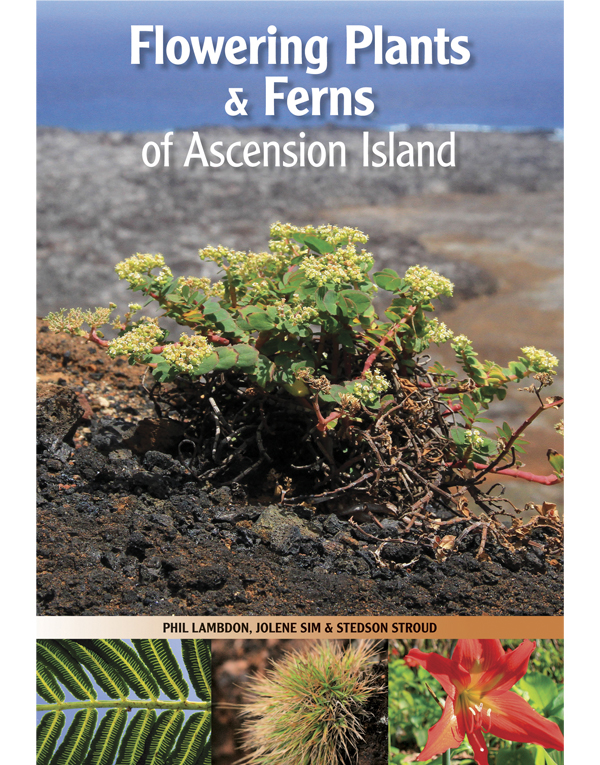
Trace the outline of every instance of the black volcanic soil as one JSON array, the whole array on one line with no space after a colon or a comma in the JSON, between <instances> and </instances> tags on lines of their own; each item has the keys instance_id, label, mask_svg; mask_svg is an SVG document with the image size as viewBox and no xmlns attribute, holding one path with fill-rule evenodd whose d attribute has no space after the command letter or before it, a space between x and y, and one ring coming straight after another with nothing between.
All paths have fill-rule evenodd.
<instances>
[{"instance_id":1,"label":"black volcanic soil","mask_svg":"<svg viewBox=\"0 0 600 765\"><path fill-rule=\"evenodd\" d=\"M563 611L562 561L552 529L538 527L527 544L512 553L489 539L486 548L490 561L476 560L480 533L469 533L445 561L436 560L432 546L418 534L417 523L401 542L383 544L377 539L394 537L403 528L401 521L384 519L382 526L363 522L359 530L329 510L317 512L305 507L282 510L271 497L248 498L242 488L200 486L176 456L179 433L151 422L136 429L136 425L156 415L141 390L141 370L111 361L81 340L52 335L42 329L38 335L38 612L42 615L336 615L340 614L375 615L557 615ZM445 526L444 533L459 535L464 525Z\"/></svg>"}]
</instances>

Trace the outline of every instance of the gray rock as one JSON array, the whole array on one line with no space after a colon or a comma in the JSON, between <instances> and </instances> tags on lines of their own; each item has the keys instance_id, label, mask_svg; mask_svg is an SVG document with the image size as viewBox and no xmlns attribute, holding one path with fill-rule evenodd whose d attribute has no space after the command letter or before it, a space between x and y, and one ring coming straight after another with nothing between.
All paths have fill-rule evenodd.
<instances>
[{"instance_id":1,"label":"gray rock","mask_svg":"<svg viewBox=\"0 0 600 765\"><path fill-rule=\"evenodd\" d=\"M302 543L308 540L318 540L318 535L310 529L306 522L292 513L287 513L275 505L270 505L263 512L260 517L253 525L253 530L279 554L284 555L290 555L297 554L300 550Z\"/></svg>"},{"instance_id":2,"label":"gray rock","mask_svg":"<svg viewBox=\"0 0 600 765\"><path fill-rule=\"evenodd\" d=\"M51 383L42 383L37 386L36 425L38 438L42 436L70 442L83 418L84 410L83 406L79 403L77 393L69 388Z\"/></svg>"},{"instance_id":3,"label":"gray rock","mask_svg":"<svg viewBox=\"0 0 600 765\"><path fill-rule=\"evenodd\" d=\"M162 134L77 133L55 128L41 128L38 135L38 310L42 315L65 304L90 307L115 302L125 305L131 300L124 283L116 283L114 264L137 252L162 252L176 275L215 275L210 266L198 260L198 248L219 243L241 250L263 250L267 245L269 224L282 219L298 224L329 222L324 210L343 207L360 211L375 205L393 204L408 195L467 193L488 194L561 189L562 182L562 145L542 134L458 133L456 168L363 168L360 160L362 131L327 127L311 130L309 140L345 142L349 159L345 168L222 167L182 166L192 135L190 131L177 131L171 167L145 168L141 158L142 146L149 140L162 140ZM436 267L456 283L458 297L472 297L492 288L494 281L478 267L432 256L417 242L386 233L384 225L370 240L377 267L401 267L415 262ZM297 131L254 128L239 131L224 127L205 127L200 132L206 145L216 140L231 141L299 140ZM415 130L401 136L413 142L430 139L435 145L448 138L445 132Z\"/></svg>"}]
</instances>

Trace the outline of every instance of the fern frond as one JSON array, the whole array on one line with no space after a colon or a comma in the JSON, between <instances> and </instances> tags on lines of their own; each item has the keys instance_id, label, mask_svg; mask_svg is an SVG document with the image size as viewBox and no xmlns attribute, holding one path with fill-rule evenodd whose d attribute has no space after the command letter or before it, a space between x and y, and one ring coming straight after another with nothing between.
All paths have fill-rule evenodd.
<instances>
[{"instance_id":1,"label":"fern frond","mask_svg":"<svg viewBox=\"0 0 600 765\"><path fill-rule=\"evenodd\" d=\"M133 649L121 640L108 639L102 640L97 639L92 641L94 649L109 663L113 665L124 677L139 698L156 700L159 695L159 685Z\"/></svg>"},{"instance_id":2,"label":"fern frond","mask_svg":"<svg viewBox=\"0 0 600 765\"><path fill-rule=\"evenodd\" d=\"M183 677L181 670L169 645L168 641L159 639L134 639L132 641L138 652L156 679L160 687L169 698L184 700L189 696L189 688Z\"/></svg>"},{"instance_id":3,"label":"fern frond","mask_svg":"<svg viewBox=\"0 0 600 765\"><path fill-rule=\"evenodd\" d=\"M92 741L88 755L85 761L85 765L111 765L118 749L120 739L123 733L127 719L127 711L120 709L112 709L102 718Z\"/></svg>"},{"instance_id":4,"label":"fern frond","mask_svg":"<svg viewBox=\"0 0 600 765\"><path fill-rule=\"evenodd\" d=\"M134 715L126 730L120 747L117 761L115 765L135 765L139 762L150 732L156 723L157 717L157 713L153 710L141 710Z\"/></svg>"},{"instance_id":5,"label":"fern frond","mask_svg":"<svg viewBox=\"0 0 600 765\"><path fill-rule=\"evenodd\" d=\"M39 640L37 644L38 656L52 671L56 677L77 700L96 699L97 695L87 674L73 659L69 653L54 640Z\"/></svg>"},{"instance_id":6,"label":"fern frond","mask_svg":"<svg viewBox=\"0 0 600 765\"><path fill-rule=\"evenodd\" d=\"M86 667L100 687L111 699L126 699L130 689L123 676L88 645L92 641L81 641L65 640L63 642L73 657Z\"/></svg>"},{"instance_id":7,"label":"fern frond","mask_svg":"<svg viewBox=\"0 0 600 765\"><path fill-rule=\"evenodd\" d=\"M38 657L36 671L36 685L37 693L45 700L51 703L64 701L65 695L62 689L56 680L49 667Z\"/></svg>"},{"instance_id":8,"label":"fern frond","mask_svg":"<svg viewBox=\"0 0 600 765\"><path fill-rule=\"evenodd\" d=\"M210 744L210 740L206 746L206 750L202 753L202 759L198 761L203 765L212 765L212 752Z\"/></svg>"},{"instance_id":9,"label":"fern frond","mask_svg":"<svg viewBox=\"0 0 600 765\"><path fill-rule=\"evenodd\" d=\"M176 738L183 724L184 715L182 711L177 710L175 711L164 711L158 716L158 720L151 733L147 748L147 753L144 761L145 765L165 765L168 756Z\"/></svg>"},{"instance_id":10,"label":"fern frond","mask_svg":"<svg viewBox=\"0 0 600 765\"><path fill-rule=\"evenodd\" d=\"M76 713L71 724L68 729L64 739L60 745L51 761L50 765L80 765L83 763L92 738L98 715L97 709L86 709Z\"/></svg>"},{"instance_id":11,"label":"fern frond","mask_svg":"<svg viewBox=\"0 0 600 765\"><path fill-rule=\"evenodd\" d=\"M210 715L207 711L203 713L195 713L190 716L186 722L178 739L174 750L169 761L169 765L197 765L202 761L201 756L205 747L207 744L206 740L210 730Z\"/></svg>"},{"instance_id":12,"label":"fern frond","mask_svg":"<svg viewBox=\"0 0 600 765\"><path fill-rule=\"evenodd\" d=\"M53 753L59 737L66 720L64 713L55 711L45 714L42 718L36 730L36 765L47 765Z\"/></svg>"},{"instance_id":13,"label":"fern frond","mask_svg":"<svg viewBox=\"0 0 600 765\"><path fill-rule=\"evenodd\" d=\"M206 640L182 639L181 643L183 660L195 691L199 698L209 700L211 699L211 655L210 644Z\"/></svg>"},{"instance_id":14,"label":"fern frond","mask_svg":"<svg viewBox=\"0 0 600 765\"><path fill-rule=\"evenodd\" d=\"M38 693L46 703L38 704L38 711L47 711L37 727L37 765L208 765L210 758L210 650L206 641L189 640L185 652L187 659L178 661L167 640L135 639L133 648L124 641L115 639L91 640L38 640L37 685ZM190 699L190 687L184 675L184 663L194 687L199 689L202 700ZM110 698L97 699L100 689ZM69 725L65 712L75 713ZM100 719L97 710L109 710ZM140 709L129 719L133 709ZM130 697L130 687L136 697Z\"/></svg>"}]
</instances>

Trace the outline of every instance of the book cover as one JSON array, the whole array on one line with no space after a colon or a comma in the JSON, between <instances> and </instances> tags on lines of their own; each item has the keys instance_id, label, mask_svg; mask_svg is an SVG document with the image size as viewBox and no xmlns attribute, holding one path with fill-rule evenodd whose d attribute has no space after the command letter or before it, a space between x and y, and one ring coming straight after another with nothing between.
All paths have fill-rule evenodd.
<instances>
[{"instance_id":1,"label":"book cover","mask_svg":"<svg viewBox=\"0 0 600 765\"><path fill-rule=\"evenodd\" d=\"M414 653L417 645L474 672L460 639L481 640L479 662L491 671L491 651L518 651L525 674L530 638L539 640L520 693L554 726L561 721L563 578L563 3L555 2L295 1L51 2L37 3L38 275L38 606L39 616L68 618L70 634L49 621L45 638L213 639L222 685L229 689L234 655L241 673L253 666L256 637L272 646L271 659L286 672L288 640L389 640L390 678L408 693L404 656L421 683L433 661ZM561 762L560 734L524 711L524 730L488 724L474 700L478 727L454 741L455 756L488 762ZM439 763L443 753L426 734L436 717L407 725L398 706L395 727L381 752L359 752L359 762L411 762L419 751ZM226 764L240 757L229 734L233 721L222 713L212 761ZM132 618L113 634L77 632L81 616ZM308 663L341 659L315 653ZM107 648L88 646L93 659Z\"/></svg>"}]
</instances>

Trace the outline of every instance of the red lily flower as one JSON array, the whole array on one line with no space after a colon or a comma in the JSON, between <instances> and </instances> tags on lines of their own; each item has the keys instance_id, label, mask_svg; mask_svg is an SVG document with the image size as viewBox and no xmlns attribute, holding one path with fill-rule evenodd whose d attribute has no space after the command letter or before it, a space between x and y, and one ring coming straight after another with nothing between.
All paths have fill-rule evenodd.
<instances>
[{"instance_id":1,"label":"red lily flower","mask_svg":"<svg viewBox=\"0 0 600 765\"><path fill-rule=\"evenodd\" d=\"M410 649L404 660L410 666L420 665L438 680L448 695L441 718L429 730L427 743L417 760L423 762L461 744L466 733L478 765L488 765L487 747L483 735L484 731L502 739L539 745L545 748L563 751L564 745L563 736L557 724L546 719L530 707L524 699L509 689L526 673L529 660L536 644L526 639L515 649L504 652L499 640L486 639L458 640L450 660L437 653L425 653L417 649Z\"/></svg>"}]
</instances>

